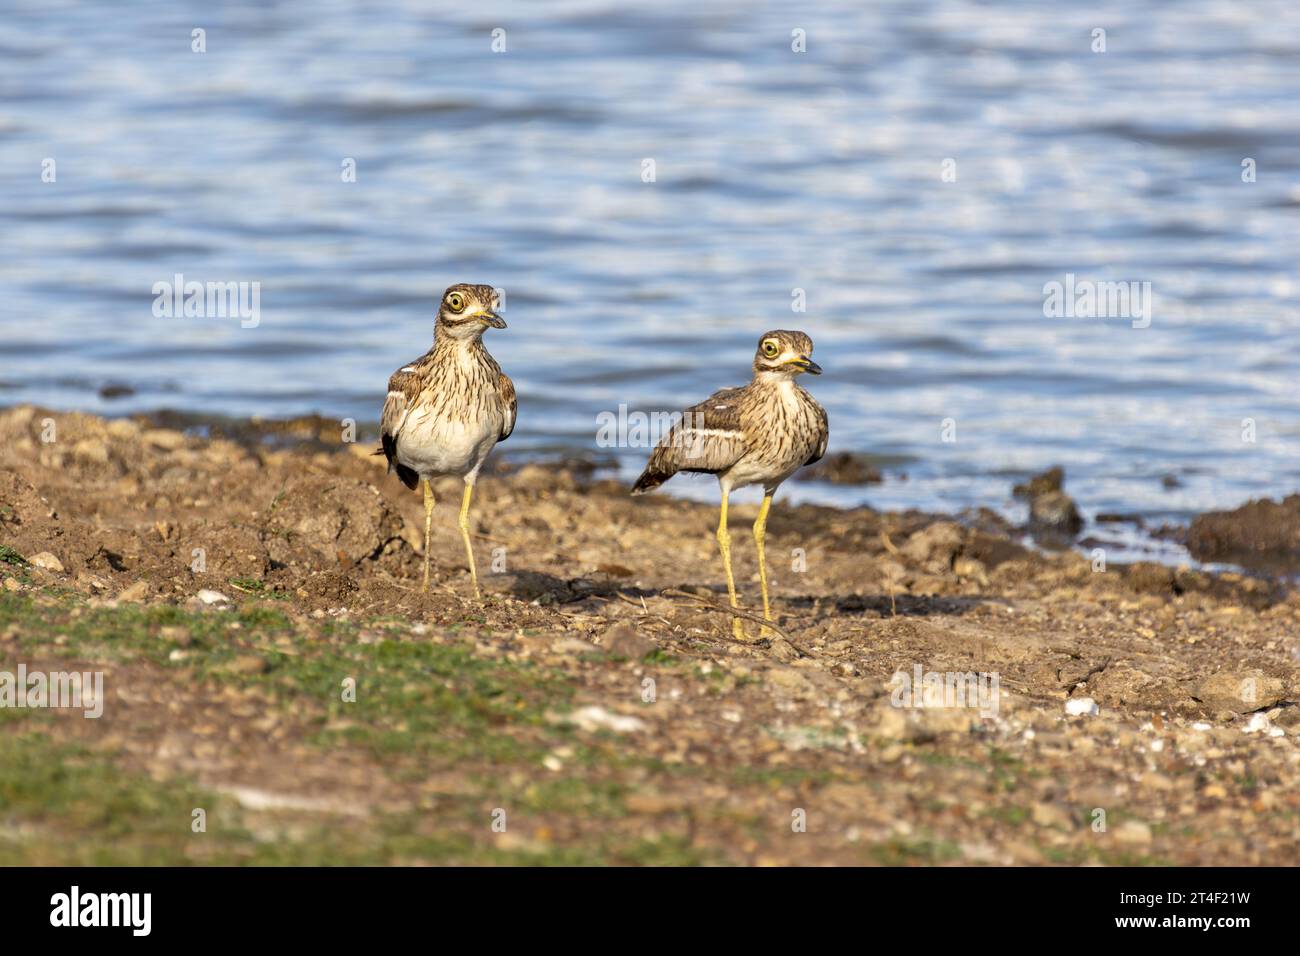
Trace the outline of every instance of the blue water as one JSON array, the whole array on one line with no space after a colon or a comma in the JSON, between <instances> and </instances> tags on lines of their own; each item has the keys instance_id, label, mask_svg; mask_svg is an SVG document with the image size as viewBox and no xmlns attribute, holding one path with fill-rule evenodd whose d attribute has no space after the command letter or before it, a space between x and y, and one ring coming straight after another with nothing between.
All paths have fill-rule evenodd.
<instances>
[{"instance_id":1,"label":"blue water","mask_svg":"<svg viewBox=\"0 0 1300 956\"><path fill-rule=\"evenodd\" d=\"M891 461L884 486L787 485L796 498L954 511L972 505L1007 506L1014 477L1059 462L1085 512L1123 511L1174 519L1300 486L1300 277L1300 4L1278 2L1042 4L953 2L777 4L477 3L21 3L0 2L0 404L27 402L115 414L165 407L224 414L282 416L310 412L375 422L389 372L428 347L436 298L453 281L487 282L506 289L509 330L489 333L489 346L520 388L516 451L591 448L600 411L675 409L744 378L761 331L800 327L813 336L826 375L806 382L830 411L832 449L874 452ZM1121 320L1045 318L1043 286L1066 276L1151 282L1155 301L1148 329ZM154 316L152 286L179 273L194 281L260 282L260 321ZM645 450L621 449L624 471L634 473ZM206 29L207 53L191 52L193 28ZM806 30L807 53L791 52L793 29ZM1242 182L1242 159L1255 159L1257 182ZM1106 29L1107 52L1093 52L1093 28ZM43 159L56 160L56 182L41 182ZM807 312L791 311L793 289L805 290ZM506 52L491 51L493 29L505 29ZM109 384L129 385L133 395L100 397ZM356 160L357 182L342 181L344 159ZM956 442L940 440L945 418L955 420ZM644 159L655 160L656 182L642 182ZM940 178L951 157L957 181Z\"/></svg>"}]
</instances>

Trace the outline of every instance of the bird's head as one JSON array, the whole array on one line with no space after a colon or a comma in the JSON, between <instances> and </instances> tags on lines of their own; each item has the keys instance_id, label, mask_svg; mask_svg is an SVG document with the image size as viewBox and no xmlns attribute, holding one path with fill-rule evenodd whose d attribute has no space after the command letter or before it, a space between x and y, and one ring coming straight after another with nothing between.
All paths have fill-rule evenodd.
<instances>
[{"instance_id":1,"label":"bird's head","mask_svg":"<svg viewBox=\"0 0 1300 956\"><path fill-rule=\"evenodd\" d=\"M492 286L477 284L457 284L448 287L442 298L437 318L437 329L452 337L462 339L476 339L489 327L504 329L507 325L498 313L500 299L499 294Z\"/></svg>"},{"instance_id":2,"label":"bird's head","mask_svg":"<svg viewBox=\"0 0 1300 956\"><path fill-rule=\"evenodd\" d=\"M822 368L810 359L813 350L813 342L808 335L800 331L774 330L764 334L759 341L753 367L755 375L769 375L794 377L803 372L822 374Z\"/></svg>"}]
</instances>

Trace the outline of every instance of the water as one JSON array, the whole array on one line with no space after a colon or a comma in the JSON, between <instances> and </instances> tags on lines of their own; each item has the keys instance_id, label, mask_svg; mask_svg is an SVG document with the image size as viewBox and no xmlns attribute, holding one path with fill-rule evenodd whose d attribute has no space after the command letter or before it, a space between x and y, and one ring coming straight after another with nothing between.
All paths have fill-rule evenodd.
<instances>
[{"instance_id":1,"label":"water","mask_svg":"<svg viewBox=\"0 0 1300 956\"><path fill-rule=\"evenodd\" d=\"M608 2L443 4L277 3L5 3L0 18L0 400L115 413L162 408L278 417L310 412L376 422L388 373L428 347L436 298L451 281L487 282L506 289L509 331L489 333L489 345L521 392L514 452L592 448L600 411L675 409L744 379L760 332L781 327L808 330L827 374L805 381L830 411L832 449L874 452L893 462L883 486L786 485L794 498L952 511L973 505L1007 506L1015 477L1060 462L1086 514L1116 510L1168 521L1300 486L1298 256L1300 252L1300 10L1289 2L1067 5L963 2L784 5ZM1043 286L1071 272L1084 279L1151 281L1153 321L1044 318ZM179 273L192 280L260 282L260 320L154 317L152 286ZM646 452L618 451L629 478ZM790 52L792 29L807 31L807 53ZM206 29L207 53L190 52L194 27ZM57 182L41 182L43 158L56 159ZM490 51L495 27L505 28L506 53ZM357 182L341 181L344 158L356 160ZM1257 162L1257 182L1241 181L1245 157ZM1092 52L1095 27L1106 29L1107 52ZM807 312L791 311L793 289L805 290ZM945 158L956 160L956 182L940 180ZM642 182L643 159L655 159L656 182ZM954 419L957 441L941 441L943 419ZM1254 420L1256 441L1243 441L1243 419ZM114 383L134 394L100 397ZM713 494L709 481L682 493Z\"/></svg>"}]
</instances>

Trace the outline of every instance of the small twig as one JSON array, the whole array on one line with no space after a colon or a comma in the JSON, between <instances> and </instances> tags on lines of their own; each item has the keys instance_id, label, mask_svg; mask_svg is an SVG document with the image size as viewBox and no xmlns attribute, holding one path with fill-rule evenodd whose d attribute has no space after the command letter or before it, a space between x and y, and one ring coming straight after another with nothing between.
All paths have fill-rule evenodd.
<instances>
[{"instance_id":1,"label":"small twig","mask_svg":"<svg viewBox=\"0 0 1300 956\"><path fill-rule=\"evenodd\" d=\"M717 604L692 593L674 588L661 589L660 594L666 596L678 596L687 598L713 610L730 614L736 617L756 622L774 631L789 642L789 635L775 624L749 612Z\"/></svg>"},{"instance_id":2,"label":"small twig","mask_svg":"<svg viewBox=\"0 0 1300 956\"><path fill-rule=\"evenodd\" d=\"M377 572L378 576L386 580L395 587L402 590L411 591L415 590L414 588L391 575L387 571L380 570Z\"/></svg>"},{"instance_id":3,"label":"small twig","mask_svg":"<svg viewBox=\"0 0 1300 956\"><path fill-rule=\"evenodd\" d=\"M641 609L645 613L649 613L644 604L644 597L639 604L629 596L625 595L620 591L615 590L614 593L616 597L634 607Z\"/></svg>"},{"instance_id":4,"label":"small twig","mask_svg":"<svg viewBox=\"0 0 1300 956\"><path fill-rule=\"evenodd\" d=\"M674 588L662 589L660 594L664 596L680 596L694 601L711 610L727 613L735 617L753 621L775 632L788 643L802 656L813 658L811 653L797 643L782 629L771 622L751 613L716 604L689 592ZM728 637L727 639L737 643L752 645L753 642L741 641Z\"/></svg>"},{"instance_id":5,"label":"small twig","mask_svg":"<svg viewBox=\"0 0 1300 956\"><path fill-rule=\"evenodd\" d=\"M619 591L614 591L615 596L626 603L642 612L642 616L651 620L661 622L671 630L676 627L673 623L661 615L656 615L649 611L644 596L641 596L639 603L628 596Z\"/></svg>"},{"instance_id":6,"label":"small twig","mask_svg":"<svg viewBox=\"0 0 1300 956\"><path fill-rule=\"evenodd\" d=\"M1107 657L1099 664L1094 666L1081 677L1070 680L1060 685L1060 689L1072 689L1087 683L1091 677L1105 670L1111 661L1111 657Z\"/></svg>"}]
</instances>

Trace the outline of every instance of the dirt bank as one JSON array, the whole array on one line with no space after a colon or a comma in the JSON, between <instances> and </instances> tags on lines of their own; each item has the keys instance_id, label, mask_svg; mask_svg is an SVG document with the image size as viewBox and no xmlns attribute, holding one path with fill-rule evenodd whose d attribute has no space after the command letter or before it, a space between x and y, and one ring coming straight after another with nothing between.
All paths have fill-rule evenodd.
<instances>
[{"instance_id":1,"label":"dirt bank","mask_svg":"<svg viewBox=\"0 0 1300 956\"><path fill-rule=\"evenodd\" d=\"M16 408L0 414L0 669L104 671L104 717L90 721L68 711L0 709L0 862L1229 863L1292 863L1300 831L1300 600L1276 583L1148 565L1100 567L1078 555L1028 552L991 513L958 524L924 515L777 505L767 538L779 634L750 644L731 641L711 507L658 496L638 499L578 468L506 467L481 481L473 521L485 601L472 600L454 519L459 483L440 486L432 554L436 586L419 594L423 515L419 497L386 476L369 443L343 444L328 423L228 428L229 437L198 438L152 423ZM899 707L892 674L997 674L993 707ZM733 506L733 537L745 609L758 608L757 568L748 529L756 508ZM194 809L206 810L206 833L192 831Z\"/></svg>"}]
</instances>

